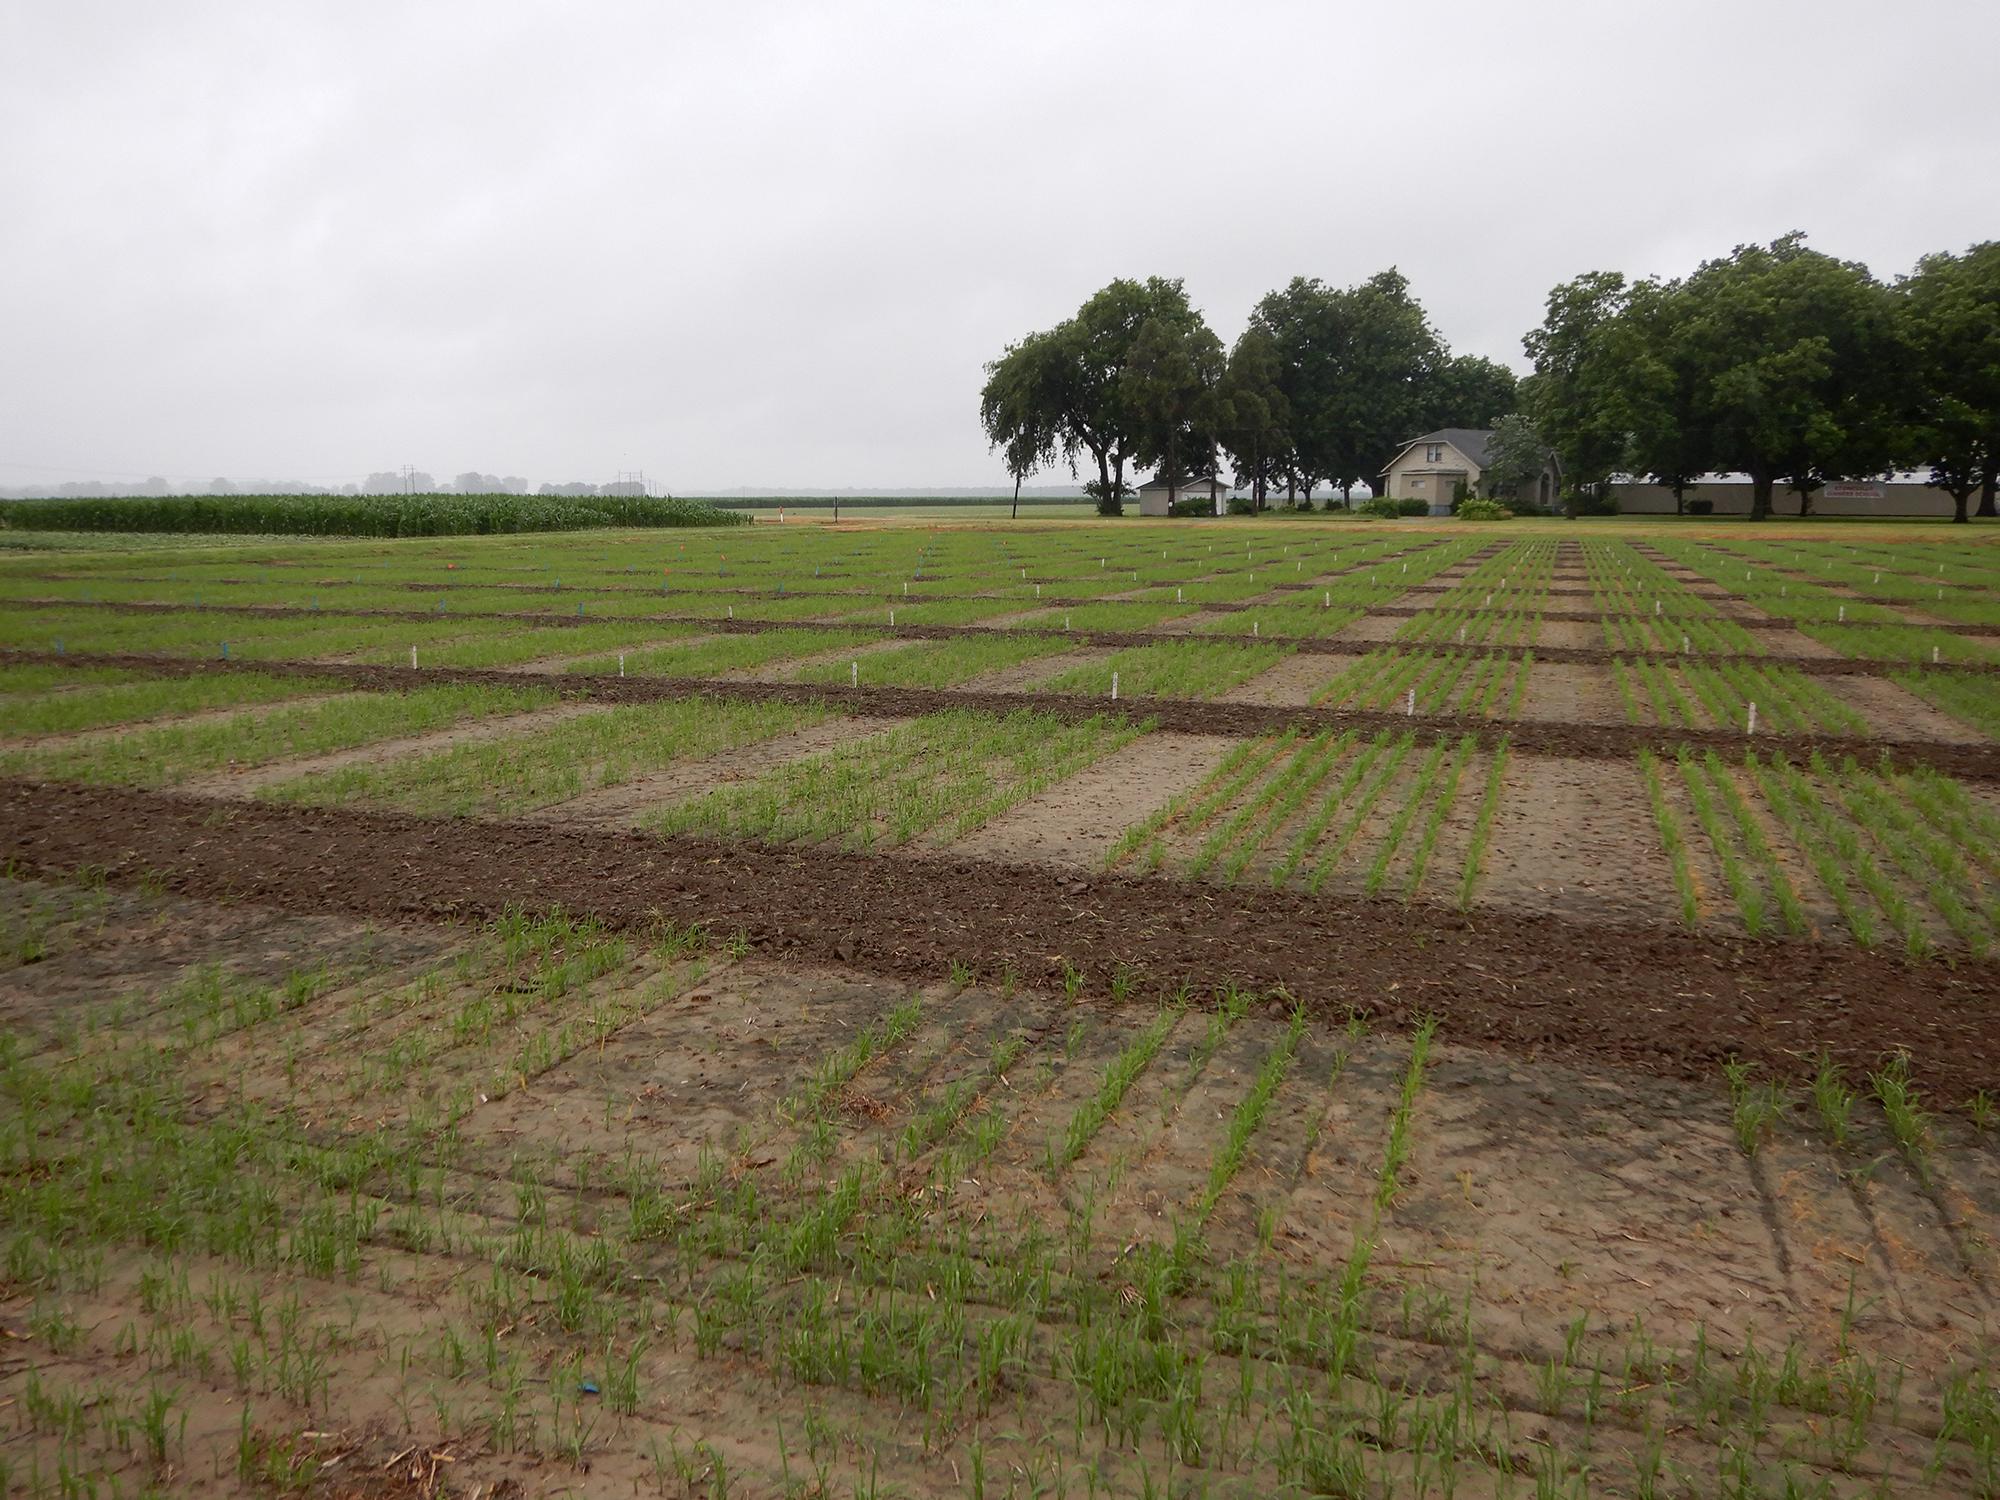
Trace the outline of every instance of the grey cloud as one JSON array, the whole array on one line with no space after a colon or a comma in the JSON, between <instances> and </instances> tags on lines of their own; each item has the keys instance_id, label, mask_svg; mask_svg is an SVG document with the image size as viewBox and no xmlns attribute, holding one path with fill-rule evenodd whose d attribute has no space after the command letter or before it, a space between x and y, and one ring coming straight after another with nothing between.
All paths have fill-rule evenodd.
<instances>
[{"instance_id":1,"label":"grey cloud","mask_svg":"<svg viewBox=\"0 0 2000 1500\"><path fill-rule=\"evenodd\" d=\"M1816 245L1895 275L1922 253L1993 236L2000 122L1939 76L1937 57L1991 57L2000 25L1988 4L1935 0L1890 14L1855 3L1278 4L398 5L64 3L8 7L0 28L0 322L0 484L127 474L287 474L339 484L392 465L599 480L639 466L676 487L1000 483L974 421L980 366L1013 337L1055 321L1113 275L1178 274L1226 340L1259 295L1299 273L1345 283L1398 263L1454 347L1514 362L1551 284L1591 267L1676 273L1739 242L1803 227Z\"/></svg>"}]
</instances>

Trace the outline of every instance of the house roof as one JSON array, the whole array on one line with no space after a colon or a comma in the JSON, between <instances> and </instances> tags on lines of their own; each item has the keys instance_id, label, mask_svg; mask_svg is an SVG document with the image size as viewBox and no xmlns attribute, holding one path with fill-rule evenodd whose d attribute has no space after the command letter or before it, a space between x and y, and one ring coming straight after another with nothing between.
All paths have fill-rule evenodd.
<instances>
[{"instance_id":1,"label":"house roof","mask_svg":"<svg viewBox=\"0 0 2000 1500\"><path fill-rule=\"evenodd\" d=\"M1382 472L1387 473L1412 447L1422 444L1444 442L1457 449L1471 463L1483 471L1488 465L1488 448L1494 434L1492 429L1463 429L1451 428L1426 433L1405 442Z\"/></svg>"},{"instance_id":2,"label":"house roof","mask_svg":"<svg viewBox=\"0 0 2000 1500\"><path fill-rule=\"evenodd\" d=\"M1178 489L1183 489L1199 485L1206 487L1212 480L1219 486L1226 489L1230 486L1218 475L1212 476L1204 474L1184 476L1170 487ZM1156 476L1137 487L1142 491L1155 489L1164 490L1170 488L1169 481L1165 476Z\"/></svg>"}]
</instances>

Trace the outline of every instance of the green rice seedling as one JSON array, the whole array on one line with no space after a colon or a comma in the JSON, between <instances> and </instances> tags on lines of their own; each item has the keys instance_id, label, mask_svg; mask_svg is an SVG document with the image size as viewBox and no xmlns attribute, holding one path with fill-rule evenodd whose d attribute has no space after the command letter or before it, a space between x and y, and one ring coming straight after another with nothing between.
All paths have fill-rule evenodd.
<instances>
[{"instance_id":1,"label":"green rice seedling","mask_svg":"<svg viewBox=\"0 0 2000 1500\"><path fill-rule=\"evenodd\" d=\"M1460 911L1469 910L1475 893L1500 801L1510 750L1508 738L1503 735L1491 758L1485 788L1468 843L1456 903Z\"/></svg>"},{"instance_id":2,"label":"green rice seedling","mask_svg":"<svg viewBox=\"0 0 2000 1500\"><path fill-rule=\"evenodd\" d=\"M1871 1088L1882 1107L1893 1137L1921 1179L1930 1181L1929 1151L1932 1135L1930 1116L1921 1107L1919 1092L1910 1084L1908 1055L1898 1052L1870 1078Z\"/></svg>"},{"instance_id":3,"label":"green rice seedling","mask_svg":"<svg viewBox=\"0 0 2000 1500\"><path fill-rule=\"evenodd\" d=\"M1233 747L1218 766L1197 787L1179 794L1147 818L1128 827L1105 857L1105 868L1116 869L1143 848L1148 851L1149 867L1156 869L1163 855L1162 835L1166 829L1185 820L1199 829L1233 801L1297 737L1297 731L1289 728L1280 735L1266 740L1244 740Z\"/></svg>"},{"instance_id":4,"label":"green rice seedling","mask_svg":"<svg viewBox=\"0 0 2000 1500\"><path fill-rule=\"evenodd\" d=\"M1045 1161L1051 1175L1077 1160L1106 1121L1115 1113L1126 1094L1150 1064L1185 1012L1185 992L1174 995L1149 1025L1140 1031L1108 1064L1095 1092L1078 1106L1067 1123L1060 1141L1051 1140Z\"/></svg>"},{"instance_id":5,"label":"green rice seedling","mask_svg":"<svg viewBox=\"0 0 2000 1500\"><path fill-rule=\"evenodd\" d=\"M1822 1052L1818 1057L1812 1085L1812 1096L1815 1110L1823 1128L1835 1146L1843 1148L1848 1145L1852 1134L1852 1112L1856 1095L1848 1085L1843 1071L1828 1053Z\"/></svg>"},{"instance_id":6,"label":"green rice seedling","mask_svg":"<svg viewBox=\"0 0 2000 1500\"><path fill-rule=\"evenodd\" d=\"M1676 815L1667 799L1657 757L1649 750L1643 750L1639 758L1654 819L1673 872L1683 922L1690 927L1697 925L1699 918L1698 888L1690 856Z\"/></svg>"},{"instance_id":7,"label":"green rice seedling","mask_svg":"<svg viewBox=\"0 0 2000 1500\"><path fill-rule=\"evenodd\" d=\"M817 1115L832 1096L847 1085L871 1060L903 1042L914 1030L923 1015L922 996L914 994L879 1017L855 1039L823 1061L800 1092L786 1102L786 1112L794 1118Z\"/></svg>"},{"instance_id":8,"label":"green rice seedling","mask_svg":"<svg viewBox=\"0 0 2000 1500\"><path fill-rule=\"evenodd\" d=\"M1282 826L1324 780L1336 760L1354 740L1352 731L1336 736L1329 730L1307 739L1278 774L1268 780L1249 801L1209 836L1190 863L1186 873L1198 878L1221 860L1223 883L1232 885L1266 840Z\"/></svg>"},{"instance_id":9,"label":"green rice seedling","mask_svg":"<svg viewBox=\"0 0 2000 1500\"><path fill-rule=\"evenodd\" d=\"M1402 806L1397 811L1377 848L1376 856L1365 880L1364 888L1369 897L1376 895L1386 880L1389 867L1417 811L1429 797L1434 780L1444 763L1448 743L1438 740L1416 773Z\"/></svg>"},{"instance_id":10,"label":"green rice seedling","mask_svg":"<svg viewBox=\"0 0 2000 1500\"><path fill-rule=\"evenodd\" d=\"M453 745L432 754L406 757L380 764L349 766L264 788L259 795L278 801L335 804L357 801L392 806L419 813L514 815L554 805L593 790L623 784L676 763L703 759L823 723L834 715L822 706L748 702L699 696L654 703L609 707L577 715L512 736Z\"/></svg>"},{"instance_id":11,"label":"green rice seedling","mask_svg":"<svg viewBox=\"0 0 2000 1500\"><path fill-rule=\"evenodd\" d=\"M1679 746L1676 759L1697 818L1721 863L1725 879L1749 933L1757 937L1764 932L1766 911L1764 894L1742 861L1734 832L1722 816L1709 775L1713 774L1686 745Z\"/></svg>"},{"instance_id":12,"label":"green rice seedling","mask_svg":"<svg viewBox=\"0 0 2000 1500\"><path fill-rule=\"evenodd\" d=\"M471 719L528 711L553 704L554 695L542 690L452 685L423 688L400 694L345 694L316 704L249 712L224 719L138 730L128 734L47 748L0 753L0 773L114 783L171 785L230 766L246 767L354 747L398 736L429 732Z\"/></svg>"},{"instance_id":13,"label":"green rice seedling","mask_svg":"<svg viewBox=\"0 0 2000 1500\"><path fill-rule=\"evenodd\" d=\"M1465 766L1476 743L1474 737L1468 734L1460 738L1445 769L1441 783L1432 799L1410 867L1404 890L1404 900L1414 900L1419 892L1444 822L1454 804Z\"/></svg>"},{"instance_id":14,"label":"green rice seedling","mask_svg":"<svg viewBox=\"0 0 2000 1500\"><path fill-rule=\"evenodd\" d=\"M1812 865L1822 887L1829 893L1849 931L1863 947L1872 946L1875 940L1874 923L1869 911L1855 898L1840 855L1812 814L1809 789L1803 796L1798 788L1803 784L1781 754L1772 756L1767 766L1753 751L1746 754L1746 766L1756 780L1765 802Z\"/></svg>"},{"instance_id":15,"label":"green rice seedling","mask_svg":"<svg viewBox=\"0 0 2000 1500\"><path fill-rule=\"evenodd\" d=\"M1212 1164L1210 1177L1196 1208L1196 1221L1205 1221L1244 1161L1250 1141L1261 1124L1273 1098L1290 1069L1307 1022L1304 1007L1295 1005L1287 1030L1261 1066L1249 1090L1231 1116L1224 1143Z\"/></svg>"},{"instance_id":16,"label":"green rice seedling","mask_svg":"<svg viewBox=\"0 0 2000 1500\"><path fill-rule=\"evenodd\" d=\"M1025 710L998 717L963 709L910 719L867 739L782 765L755 781L727 786L652 814L646 825L662 833L732 834L778 843L838 842L853 848L884 842L895 847L936 829L944 838L960 838L1005 811L1128 743L1151 725L1095 716L1081 721Z\"/></svg>"},{"instance_id":17,"label":"green rice seedling","mask_svg":"<svg viewBox=\"0 0 2000 1500\"><path fill-rule=\"evenodd\" d=\"M1435 1017L1425 1017L1412 1037L1411 1051L1385 1144L1383 1165L1378 1175L1374 1206L1377 1215L1386 1210L1393 1201L1399 1186L1399 1175L1409 1156L1409 1130L1416 1100L1421 1089L1432 1043L1438 1024Z\"/></svg>"},{"instance_id":18,"label":"green rice seedling","mask_svg":"<svg viewBox=\"0 0 2000 1500\"><path fill-rule=\"evenodd\" d=\"M1987 1090L1982 1089L1975 1092L1967 1102L1967 1110L1974 1126L1982 1132L1992 1130L2000 1120L2000 1102Z\"/></svg>"},{"instance_id":19,"label":"green rice seedling","mask_svg":"<svg viewBox=\"0 0 2000 1500\"><path fill-rule=\"evenodd\" d=\"M1354 794L1351 806L1345 801L1335 805L1332 796L1300 836L1305 842L1302 852L1320 846L1320 853L1306 881L1308 894L1316 894L1360 832L1370 814L1385 795L1416 742L1414 734L1406 732L1390 741L1387 735L1377 737L1385 750L1368 779ZM1321 847L1320 839L1336 815L1344 814L1338 832ZM1341 795L1343 789L1336 788L1335 796Z\"/></svg>"},{"instance_id":20,"label":"green rice seedling","mask_svg":"<svg viewBox=\"0 0 2000 1500\"><path fill-rule=\"evenodd\" d=\"M94 683L80 673L84 686L11 696L5 705L5 733L10 739L72 733L163 718L262 704L327 692L329 684L304 678L246 672L221 675Z\"/></svg>"},{"instance_id":21,"label":"green rice seedling","mask_svg":"<svg viewBox=\"0 0 2000 1500\"><path fill-rule=\"evenodd\" d=\"M1763 1139L1775 1126L1785 1110L1784 1098L1775 1081L1756 1086L1750 1081L1751 1065L1732 1057L1723 1064L1731 1095L1734 1132L1740 1149L1748 1156L1755 1156Z\"/></svg>"}]
</instances>

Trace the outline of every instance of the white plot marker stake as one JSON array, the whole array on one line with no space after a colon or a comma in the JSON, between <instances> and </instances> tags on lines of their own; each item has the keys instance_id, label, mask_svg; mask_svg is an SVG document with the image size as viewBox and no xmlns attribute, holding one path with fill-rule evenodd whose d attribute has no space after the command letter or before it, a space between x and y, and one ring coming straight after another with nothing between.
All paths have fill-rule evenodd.
<instances>
[{"instance_id":1,"label":"white plot marker stake","mask_svg":"<svg viewBox=\"0 0 2000 1500\"><path fill-rule=\"evenodd\" d=\"M858 660L851 662L851 685L858 688Z\"/></svg>"},{"instance_id":2,"label":"white plot marker stake","mask_svg":"<svg viewBox=\"0 0 2000 1500\"><path fill-rule=\"evenodd\" d=\"M1939 663L1940 659L1940 647L1933 646L1932 661L1934 665Z\"/></svg>"},{"instance_id":3,"label":"white plot marker stake","mask_svg":"<svg viewBox=\"0 0 2000 1500\"><path fill-rule=\"evenodd\" d=\"M731 620L733 620L733 604L726 606L726 617Z\"/></svg>"},{"instance_id":4,"label":"white plot marker stake","mask_svg":"<svg viewBox=\"0 0 2000 1500\"><path fill-rule=\"evenodd\" d=\"M1116 700L1119 695L1119 673L1114 671L1112 675L1111 688L1111 699Z\"/></svg>"},{"instance_id":5,"label":"white plot marker stake","mask_svg":"<svg viewBox=\"0 0 2000 1500\"><path fill-rule=\"evenodd\" d=\"M621 652L618 657L619 671L618 675L622 678L626 675L625 664L625 653Z\"/></svg>"},{"instance_id":6,"label":"white plot marker stake","mask_svg":"<svg viewBox=\"0 0 2000 1500\"><path fill-rule=\"evenodd\" d=\"M1756 705L1753 701L1748 703L1747 708L1746 733L1753 736L1756 732L1757 718L1757 710Z\"/></svg>"},{"instance_id":7,"label":"white plot marker stake","mask_svg":"<svg viewBox=\"0 0 2000 1500\"><path fill-rule=\"evenodd\" d=\"M1406 698L1406 716L1414 716L1416 695L1413 687L1408 692Z\"/></svg>"},{"instance_id":8,"label":"white plot marker stake","mask_svg":"<svg viewBox=\"0 0 2000 1500\"><path fill-rule=\"evenodd\" d=\"M417 667L417 648L413 645L410 652L410 663L412 668Z\"/></svg>"},{"instance_id":9,"label":"white plot marker stake","mask_svg":"<svg viewBox=\"0 0 2000 1500\"><path fill-rule=\"evenodd\" d=\"M1839 622L1844 622L1845 618L1845 608L1843 604L1838 607L1838 613L1837 617Z\"/></svg>"}]
</instances>

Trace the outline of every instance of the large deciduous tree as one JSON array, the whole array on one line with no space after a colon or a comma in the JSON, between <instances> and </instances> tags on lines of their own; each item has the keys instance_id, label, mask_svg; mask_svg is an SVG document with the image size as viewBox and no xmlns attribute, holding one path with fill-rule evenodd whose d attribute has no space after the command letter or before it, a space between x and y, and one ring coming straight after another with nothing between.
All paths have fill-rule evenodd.
<instances>
[{"instance_id":1,"label":"large deciduous tree","mask_svg":"<svg viewBox=\"0 0 2000 1500\"><path fill-rule=\"evenodd\" d=\"M1912 457L1930 466L1932 482L1953 496L1955 522L1968 521L1971 495L1981 491L1980 516L1994 515L1994 477L2000 462L2000 242L1984 242L1959 255L1943 253L1923 257L1913 274L1898 284L1905 339L1914 367L1916 398L1909 448Z\"/></svg>"},{"instance_id":2,"label":"large deciduous tree","mask_svg":"<svg viewBox=\"0 0 2000 1500\"><path fill-rule=\"evenodd\" d=\"M1081 456L1087 454L1098 474L1088 487L1104 513L1119 514L1126 489L1125 468L1139 442L1128 373L1141 331L1152 320L1171 330L1201 325L1178 279L1115 280L1086 301L1076 314L1053 329L1021 340L989 366L980 407L991 445L1040 462L1062 458L1075 473Z\"/></svg>"},{"instance_id":3,"label":"large deciduous tree","mask_svg":"<svg viewBox=\"0 0 2000 1500\"><path fill-rule=\"evenodd\" d=\"M1769 516L1774 486L1781 477L1808 483L1881 471L1893 461L1896 438L1895 411L1901 363L1889 295L1864 267L1808 249L1801 235L1791 233L1766 246L1743 245L1726 258L1705 262L1681 287L1687 315L1676 342L1691 360L1696 391L1695 419L1709 432L1717 464L1746 472L1752 483L1752 520Z\"/></svg>"},{"instance_id":4,"label":"large deciduous tree","mask_svg":"<svg viewBox=\"0 0 2000 1500\"><path fill-rule=\"evenodd\" d=\"M1528 417L1519 413L1510 413L1499 417L1493 422L1485 475L1496 494L1504 498L1515 498L1536 484L1547 468L1550 450L1546 440Z\"/></svg>"},{"instance_id":5,"label":"large deciduous tree","mask_svg":"<svg viewBox=\"0 0 2000 1500\"><path fill-rule=\"evenodd\" d=\"M1522 342L1534 368L1522 391L1527 412L1560 456L1566 478L1580 486L1599 486L1627 462L1631 431L1629 407L1629 326L1621 323L1631 292L1622 274L1593 272L1556 286L1547 297L1543 325L1527 334Z\"/></svg>"},{"instance_id":6,"label":"large deciduous tree","mask_svg":"<svg viewBox=\"0 0 2000 1500\"><path fill-rule=\"evenodd\" d=\"M1219 414L1216 396L1226 360L1222 344L1197 314L1190 318L1149 316L1136 335L1124 374L1123 398L1126 404L1131 458L1167 478L1170 513L1185 466L1199 472L1212 471Z\"/></svg>"},{"instance_id":7,"label":"large deciduous tree","mask_svg":"<svg viewBox=\"0 0 2000 1500\"><path fill-rule=\"evenodd\" d=\"M1284 389L1284 369L1275 340L1268 329L1253 322L1231 349L1217 394L1218 432L1222 446L1232 461L1238 482L1250 484L1254 509L1263 510L1271 479L1284 471L1284 461L1291 448L1291 406Z\"/></svg>"}]
</instances>

